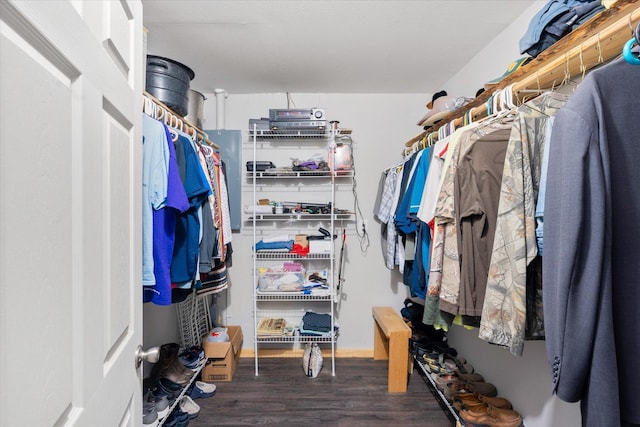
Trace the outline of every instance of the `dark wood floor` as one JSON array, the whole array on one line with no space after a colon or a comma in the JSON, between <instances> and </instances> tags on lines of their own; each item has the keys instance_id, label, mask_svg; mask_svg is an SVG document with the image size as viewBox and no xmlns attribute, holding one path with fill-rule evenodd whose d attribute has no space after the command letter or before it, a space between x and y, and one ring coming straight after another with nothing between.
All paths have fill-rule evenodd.
<instances>
[{"instance_id":1,"label":"dark wood floor","mask_svg":"<svg viewBox=\"0 0 640 427\"><path fill-rule=\"evenodd\" d=\"M242 358L232 382L217 382L217 394L211 398L195 400L202 407L199 416L190 422L189 426L244 426L248 425L305 426L325 425L330 426L396 426L448 427L452 425L417 369L410 377L407 393L387 393L387 364L383 361L377 361L367 358L341 358L336 361L336 376L331 375L330 360L325 362L324 368L316 378L308 378L303 373L300 358L260 358L260 375L255 377L254 358Z\"/></svg>"}]
</instances>

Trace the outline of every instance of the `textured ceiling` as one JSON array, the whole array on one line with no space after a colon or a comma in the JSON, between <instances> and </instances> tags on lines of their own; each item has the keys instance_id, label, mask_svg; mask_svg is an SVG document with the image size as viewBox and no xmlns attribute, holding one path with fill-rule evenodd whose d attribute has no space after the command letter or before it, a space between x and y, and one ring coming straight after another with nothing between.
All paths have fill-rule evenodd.
<instances>
[{"instance_id":1,"label":"textured ceiling","mask_svg":"<svg viewBox=\"0 0 640 427\"><path fill-rule=\"evenodd\" d=\"M278 0L256 1L232 0L181 1L143 0L148 53L170 58L191 67L195 73L191 88L209 94L216 88L223 88L229 93L433 93L471 58L532 4L531 0L460 1L400 0L373 1L357 0Z\"/></svg>"}]
</instances>

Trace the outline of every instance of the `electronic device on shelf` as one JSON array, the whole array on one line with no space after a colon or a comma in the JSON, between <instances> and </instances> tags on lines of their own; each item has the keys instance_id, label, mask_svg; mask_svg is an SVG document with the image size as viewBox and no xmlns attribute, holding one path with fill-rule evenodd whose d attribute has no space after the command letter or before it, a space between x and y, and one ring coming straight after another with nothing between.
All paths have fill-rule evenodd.
<instances>
[{"instance_id":1,"label":"electronic device on shelf","mask_svg":"<svg viewBox=\"0 0 640 427\"><path fill-rule=\"evenodd\" d=\"M325 114L325 109L321 108L304 108L300 109L269 109L269 120L272 122L284 122L307 121L326 121Z\"/></svg>"},{"instance_id":2,"label":"electronic device on shelf","mask_svg":"<svg viewBox=\"0 0 640 427\"><path fill-rule=\"evenodd\" d=\"M285 131L292 130L325 130L327 125L325 109L319 108L303 108L299 109L269 109L269 123L271 130L281 130Z\"/></svg>"}]
</instances>

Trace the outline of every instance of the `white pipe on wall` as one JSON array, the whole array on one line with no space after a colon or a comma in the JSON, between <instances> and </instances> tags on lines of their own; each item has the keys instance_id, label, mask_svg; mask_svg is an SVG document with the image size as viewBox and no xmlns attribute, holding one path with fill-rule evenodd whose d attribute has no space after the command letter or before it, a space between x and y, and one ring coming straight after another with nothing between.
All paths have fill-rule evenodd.
<instances>
[{"instance_id":1,"label":"white pipe on wall","mask_svg":"<svg viewBox=\"0 0 640 427\"><path fill-rule=\"evenodd\" d=\"M216 129L225 129L225 100L228 96L227 92L223 89L215 88L214 93L216 97Z\"/></svg>"}]
</instances>

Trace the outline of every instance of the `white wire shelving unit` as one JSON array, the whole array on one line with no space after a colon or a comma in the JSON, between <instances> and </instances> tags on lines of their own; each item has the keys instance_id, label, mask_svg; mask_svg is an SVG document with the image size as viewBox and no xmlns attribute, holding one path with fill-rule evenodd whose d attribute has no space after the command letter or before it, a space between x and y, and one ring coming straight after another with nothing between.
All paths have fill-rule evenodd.
<instances>
[{"instance_id":1,"label":"white wire shelving unit","mask_svg":"<svg viewBox=\"0 0 640 427\"><path fill-rule=\"evenodd\" d=\"M260 131L255 128L248 132L254 169L247 168L246 179L251 187L251 198L254 208L265 194L278 188L290 199L304 197L329 197L329 211L311 213L297 210L276 213L244 212L245 224L250 226L254 245L266 234L290 230L295 234L307 234L319 225L338 238L333 240L330 252L301 255L279 251L253 251L253 296L255 375L259 375L260 346L278 344L292 345L292 350L301 349L308 342L330 345L331 357L331 375L335 377L335 355L338 330L336 321L337 291L338 280L336 268L337 245L340 241L339 228L346 227L355 220L355 213L336 208L336 184L343 183L347 189L354 175L350 170L335 170L332 165L336 165L335 148L337 143L351 143L351 135L341 135L333 129L325 132L269 131ZM258 286L260 267L273 265L284 261L294 261L326 270L326 289L322 290L282 292L261 291ZM298 171L282 168L263 171L257 171L258 153L292 154L312 150L314 146L319 149L326 147L330 170ZM327 335L313 336L300 334L299 325L306 311L330 315L331 330ZM257 332L260 322L266 318L284 318L290 327L287 334L265 335Z\"/></svg>"}]
</instances>

